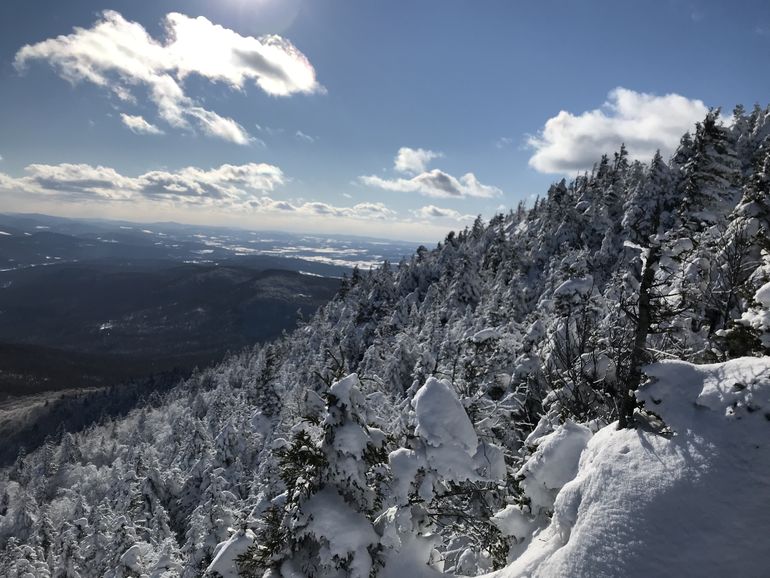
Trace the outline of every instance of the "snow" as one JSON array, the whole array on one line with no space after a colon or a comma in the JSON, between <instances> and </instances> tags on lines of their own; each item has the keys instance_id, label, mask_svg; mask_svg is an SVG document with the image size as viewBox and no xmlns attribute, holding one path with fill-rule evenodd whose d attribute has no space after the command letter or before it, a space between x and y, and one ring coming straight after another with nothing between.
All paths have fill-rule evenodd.
<instances>
[{"instance_id":1,"label":"snow","mask_svg":"<svg viewBox=\"0 0 770 578\"><path fill-rule=\"evenodd\" d=\"M470 456L474 455L478 446L478 439L472 424L467 415L454 390L448 382L431 377L426 382L417 392L412 403L414 408L417 425L415 432L420 437L430 446L439 447L448 445L462 449Z\"/></svg>"},{"instance_id":2,"label":"snow","mask_svg":"<svg viewBox=\"0 0 770 578\"><path fill-rule=\"evenodd\" d=\"M766 308L770 308L770 281L759 288L756 293L754 298L756 302L760 304Z\"/></svg>"},{"instance_id":3,"label":"snow","mask_svg":"<svg viewBox=\"0 0 770 578\"><path fill-rule=\"evenodd\" d=\"M126 550L120 557L120 562L127 568L135 572L141 572L143 564L142 565L141 549L139 545L135 544Z\"/></svg>"},{"instance_id":4,"label":"snow","mask_svg":"<svg viewBox=\"0 0 770 578\"><path fill-rule=\"evenodd\" d=\"M256 535L249 529L244 530L240 530L234 534L227 540L217 545L214 557L206 572L212 574L216 572L224 578L240 578L237 569L237 559L247 551L253 545Z\"/></svg>"},{"instance_id":5,"label":"snow","mask_svg":"<svg viewBox=\"0 0 770 578\"><path fill-rule=\"evenodd\" d=\"M485 441L480 442L472 424L454 389L445 381L430 377L417 392L412 402L414 412L415 434L422 443L417 443L415 449L400 448L390 453L388 459L393 478L391 488L397 503L404 506L408 501L410 489L417 480L417 474L421 471L426 472L417 491L422 500L430 502L434 495L433 481L492 481L505 479L506 471L503 449L496 445Z\"/></svg>"},{"instance_id":6,"label":"snow","mask_svg":"<svg viewBox=\"0 0 770 578\"><path fill-rule=\"evenodd\" d=\"M760 340L764 346L770 348L770 281L760 287L755 294L754 301L759 305L744 312L739 322L752 328L758 331Z\"/></svg>"},{"instance_id":7,"label":"snow","mask_svg":"<svg viewBox=\"0 0 770 578\"><path fill-rule=\"evenodd\" d=\"M435 537L427 536L425 537L414 537L397 552L392 553L386 557L385 566L379 573L379 578L439 578L448 576L424 562L430 558L431 552L434 548Z\"/></svg>"},{"instance_id":8,"label":"snow","mask_svg":"<svg viewBox=\"0 0 770 578\"><path fill-rule=\"evenodd\" d=\"M353 373L336 382L329 388L329 393L335 397L337 401L337 405L341 407L346 406L350 407L351 403L351 391L357 388L358 383L359 383L357 374Z\"/></svg>"},{"instance_id":9,"label":"snow","mask_svg":"<svg viewBox=\"0 0 770 578\"><path fill-rule=\"evenodd\" d=\"M768 575L766 554L770 548L770 423L770 357L737 359L720 364L698 366L679 361L662 362L645 368L650 380L636 396L663 419L674 435L662 435L645 428L618 430L613 423L592 436L580 458L578 471L556 496L553 517L548 527L536 534L524 553L506 568L488 577L500 578L562 576L587 577L610 576L640 577L653 576L724 576L759 577ZM551 479L552 483L561 482L567 471ZM543 438L537 451L556 436Z\"/></svg>"},{"instance_id":10,"label":"snow","mask_svg":"<svg viewBox=\"0 0 770 578\"><path fill-rule=\"evenodd\" d=\"M388 461L393 477L392 491L394 496L400 504L407 504L409 495L408 497L410 487L421 466L421 461L418 457L416 452L412 450L404 448L399 448L389 454Z\"/></svg>"},{"instance_id":11,"label":"snow","mask_svg":"<svg viewBox=\"0 0 770 578\"><path fill-rule=\"evenodd\" d=\"M677 240L673 243L671 247L670 252L673 256L678 256L686 252L692 251L694 247L692 240L688 238L682 238Z\"/></svg>"},{"instance_id":12,"label":"snow","mask_svg":"<svg viewBox=\"0 0 770 578\"><path fill-rule=\"evenodd\" d=\"M501 336L500 331L494 328L487 328L477 332L471 337L471 341L475 343L482 343L494 339L499 339Z\"/></svg>"},{"instance_id":13,"label":"snow","mask_svg":"<svg viewBox=\"0 0 770 578\"><path fill-rule=\"evenodd\" d=\"M553 507L556 494L566 483L574 478L577 472L580 456L592 435L588 428L568 420L551 433L544 436L538 440L538 446L535 452L519 471L518 476L524 476L522 487L531 500L533 509L538 508L549 510Z\"/></svg>"},{"instance_id":14,"label":"snow","mask_svg":"<svg viewBox=\"0 0 770 578\"><path fill-rule=\"evenodd\" d=\"M590 294L594 286L594 281L592 276L589 275L581 278L576 278L565 281L554 290L554 297L562 297L562 298L578 296L584 296Z\"/></svg>"},{"instance_id":15,"label":"snow","mask_svg":"<svg viewBox=\"0 0 770 578\"><path fill-rule=\"evenodd\" d=\"M371 569L372 561L367 549L378 542L378 537L369 521L361 514L352 510L335 489L326 487L311 497L302 508L308 519L307 524L300 532L301 535L312 535L325 543L320 554L322 560L329 561L333 558L346 559L351 553L350 577L367 578Z\"/></svg>"},{"instance_id":16,"label":"snow","mask_svg":"<svg viewBox=\"0 0 770 578\"><path fill-rule=\"evenodd\" d=\"M347 423L340 426L336 429L333 444L334 449L340 453L349 455L361 459L370 439L360 425L353 423Z\"/></svg>"},{"instance_id":17,"label":"snow","mask_svg":"<svg viewBox=\"0 0 770 578\"><path fill-rule=\"evenodd\" d=\"M498 512L491 518L491 522L498 528L503 535L520 539L530 535L534 529L534 522L530 516L522 510L521 506L515 505L508 505L502 510Z\"/></svg>"}]
</instances>

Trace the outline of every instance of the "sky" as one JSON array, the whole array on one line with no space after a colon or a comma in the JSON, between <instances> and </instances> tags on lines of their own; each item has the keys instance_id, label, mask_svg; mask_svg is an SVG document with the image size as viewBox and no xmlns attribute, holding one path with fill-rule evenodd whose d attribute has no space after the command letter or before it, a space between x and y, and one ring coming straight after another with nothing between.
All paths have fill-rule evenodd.
<instances>
[{"instance_id":1,"label":"sky","mask_svg":"<svg viewBox=\"0 0 770 578\"><path fill-rule=\"evenodd\" d=\"M263 230L339 233L432 242L469 223L479 214L486 218L544 194L551 183L591 168L603 153L612 154L623 141L634 158L648 160L657 148L670 155L683 133L716 105L729 117L735 104L770 103L770 2L755 0L715 1L655 0L651 1L361 0L115 0L3 0L0 4L0 211L227 225Z\"/></svg>"}]
</instances>

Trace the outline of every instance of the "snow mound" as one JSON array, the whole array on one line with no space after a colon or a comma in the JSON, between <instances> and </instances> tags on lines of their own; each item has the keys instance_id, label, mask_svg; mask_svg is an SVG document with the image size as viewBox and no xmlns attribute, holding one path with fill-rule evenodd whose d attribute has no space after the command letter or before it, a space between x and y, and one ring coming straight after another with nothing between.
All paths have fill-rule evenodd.
<instances>
[{"instance_id":1,"label":"snow mound","mask_svg":"<svg viewBox=\"0 0 770 578\"><path fill-rule=\"evenodd\" d=\"M500 578L568 576L572 577L717 576L768 577L767 553L770 547L770 357L737 359L720 364L698 366L683 362L663 362L645 368L650 380L636 395L674 431L670 437L639 429L617 430L614 423L602 429L591 438L581 456L577 473L557 494L551 523L535 537L523 554L508 567L490 576Z\"/></svg>"},{"instance_id":2,"label":"snow mound","mask_svg":"<svg viewBox=\"0 0 770 578\"><path fill-rule=\"evenodd\" d=\"M538 447L532 456L519 471L518 475L524 476L522 487L531 501L532 508L551 509L554 504L554 499L558 491L577 474L579 460L582 452L592 435L589 429L571 421L567 421L553 432L538 439Z\"/></svg>"},{"instance_id":3,"label":"snow mound","mask_svg":"<svg viewBox=\"0 0 770 578\"><path fill-rule=\"evenodd\" d=\"M446 381L439 381L431 376L415 395L413 403L417 425L415 433L423 439L430 446L439 447L447 445L463 449L468 455L473 456L478 446L478 438L465 410L459 400L456 393Z\"/></svg>"},{"instance_id":4,"label":"snow mound","mask_svg":"<svg viewBox=\"0 0 770 578\"><path fill-rule=\"evenodd\" d=\"M249 529L244 530L240 530L233 535L226 541L218 545L215 551L216 553L213 560L206 570L207 574L212 574L216 573L223 578L238 578L237 565L238 558L246 552L253 545L256 535Z\"/></svg>"}]
</instances>

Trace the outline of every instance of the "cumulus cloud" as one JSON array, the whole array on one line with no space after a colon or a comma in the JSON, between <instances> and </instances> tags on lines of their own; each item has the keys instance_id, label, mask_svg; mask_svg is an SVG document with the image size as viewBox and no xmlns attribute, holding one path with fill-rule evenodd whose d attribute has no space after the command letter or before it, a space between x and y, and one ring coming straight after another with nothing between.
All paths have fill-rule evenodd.
<instances>
[{"instance_id":1,"label":"cumulus cloud","mask_svg":"<svg viewBox=\"0 0 770 578\"><path fill-rule=\"evenodd\" d=\"M298 211L307 214L325 216L344 217L369 220L383 220L392 218L396 216L395 212L389 209L383 203L361 203L348 207L338 207L320 202L307 202L297 207Z\"/></svg>"},{"instance_id":2,"label":"cumulus cloud","mask_svg":"<svg viewBox=\"0 0 770 578\"><path fill-rule=\"evenodd\" d=\"M141 24L127 20L118 12L106 10L91 28L76 27L72 33L22 47L16 54L14 64L19 71L24 70L30 61L41 60L49 62L61 77L72 83L89 82L109 90L121 101L135 103L137 88L143 87L157 108L159 117L172 127L189 129L193 124L206 134L241 144L251 142L246 130L234 120L206 109L185 93L183 86L187 76L195 75L215 83L222 83L236 90L243 90L250 82L271 96L287 96L297 93L324 92L323 87L317 82L314 68L305 56L287 40L279 36L246 37L214 23L203 17L193 18L177 13L169 13L164 20L165 36L159 40L152 38Z\"/></svg>"},{"instance_id":3,"label":"cumulus cloud","mask_svg":"<svg viewBox=\"0 0 770 578\"><path fill-rule=\"evenodd\" d=\"M350 218L360 220L388 220L396 217L396 212L388 208L383 203L361 203L348 207L340 207L316 201L293 204L286 201L276 201L267 197L252 202L252 206L261 209L286 212L291 212L304 215L313 216L343 218Z\"/></svg>"},{"instance_id":4,"label":"cumulus cloud","mask_svg":"<svg viewBox=\"0 0 770 578\"><path fill-rule=\"evenodd\" d=\"M209 170L192 167L183 168L177 171L150 171L135 177L126 176L109 167L64 163L55 165L37 164L27 166L23 177L15 178L1 173L0 189L11 192L55 196L59 199L77 201L90 199L108 201L162 200L196 205L236 205L271 191L286 181L280 168L267 164L225 165Z\"/></svg>"},{"instance_id":5,"label":"cumulus cloud","mask_svg":"<svg viewBox=\"0 0 770 578\"><path fill-rule=\"evenodd\" d=\"M425 172L431 160L442 157L442 153L420 148L414 149L407 147L401 147L398 152L394 160L394 167L396 171L414 175Z\"/></svg>"},{"instance_id":6,"label":"cumulus cloud","mask_svg":"<svg viewBox=\"0 0 770 578\"><path fill-rule=\"evenodd\" d=\"M694 123L704 118L709 110L702 101L675 94L659 96L617 87L609 93L607 101L599 108L576 115L565 111L549 119L541 131L528 139L528 145L535 151L528 164L539 172L568 174L577 171L590 169L602 154L613 153L624 142L632 159L649 160L659 148L664 155L672 154L684 132L692 129Z\"/></svg>"},{"instance_id":7,"label":"cumulus cloud","mask_svg":"<svg viewBox=\"0 0 770 578\"><path fill-rule=\"evenodd\" d=\"M360 181L366 185L390 191L416 193L433 198L463 198L467 197L488 198L499 196L503 193L497 187L481 184L473 173L467 173L459 177L455 177L438 169L434 169L419 174L409 179L403 178L387 179L374 175L360 177Z\"/></svg>"},{"instance_id":8,"label":"cumulus cloud","mask_svg":"<svg viewBox=\"0 0 770 578\"><path fill-rule=\"evenodd\" d=\"M136 134L149 134L158 135L163 134L163 131L156 126L149 122L140 115L129 115L122 112L120 116L123 124Z\"/></svg>"},{"instance_id":9,"label":"cumulus cloud","mask_svg":"<svg viewBox=\"0 0 770 578\"><path fill-rule=\"evenodd\" d=\"M442 157L442 153L421 149L413 149L406 147L401 147L394 160L394 169L399 172L414 176L407 178L402 177L390 179L374 175L360 176L358 181L365 185L389 191L415 193L434 198L463 198L467 197L488 198L501 195L502 191L496 187L480 183L474 174L469 172L457 178L439 169L427 170L427 165L431 160Z\"/></svg>"},{"instance_id":10,"label":"cumulus cloud","mask_svg":"<svg viewBox=\"0 0 770 578\"><path fill-rule=\"evenodd\" d=\"M475 218L473 215L464 215L453 209L438 207L434 205L428 205L412 212L419 218L428 220L437 219L447 219L459 221L471 220Z\"/></svg>"},{"instance_id":11,"label":"cumulus cloud","mask_svg":"<svg viewBox=\"0 0 770 578\"><path fill-rule=\"evenodd\" d=\"M349 207L340 207L317 201L296 203L270 198L268 194L284 183L286 178L280 168L267 164L224 165L211 169L187 167L174 171L150 171L135 177L124 175L109 167L62 163L55 165L33 164L26 167L24 177L13 177L0 171L0 192L38 196L73 202L94 201L130 203L145 202L159 202L179 206L184 205L266 213L276 213L375 221L393 220L398 214L381 203L359 203Z\"/></svg>"}]
</instances>

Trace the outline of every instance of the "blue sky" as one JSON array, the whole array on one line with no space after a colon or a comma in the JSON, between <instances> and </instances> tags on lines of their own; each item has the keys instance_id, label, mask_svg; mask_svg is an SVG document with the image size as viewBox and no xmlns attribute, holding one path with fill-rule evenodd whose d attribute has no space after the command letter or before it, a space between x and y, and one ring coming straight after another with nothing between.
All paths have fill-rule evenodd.
<instances>
[{"instance_id":1,"label":"blue sky","mask_svg":"<svg viewBox=\"0 0 770 578\"><path fill-rule=\"evenodd\" d=\"M681 134L711 106L722 106L728 114L736 103L767 105L770 95L770 3L757 1L705 2L541 1L537 2L429 0L415 2L311 0L67 1L4 0L0 6L0 210L238 225L250 228L337 232L433 241L480 213L485 217L545 191L552 181L590 166L599 155L626 141L632 154L645 160L657 147L670 152ZM118 53L124 65L110 59Z\"/></svg>"}]
</instances>

